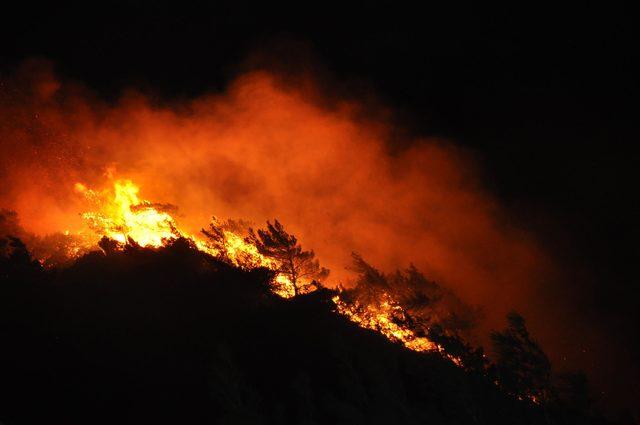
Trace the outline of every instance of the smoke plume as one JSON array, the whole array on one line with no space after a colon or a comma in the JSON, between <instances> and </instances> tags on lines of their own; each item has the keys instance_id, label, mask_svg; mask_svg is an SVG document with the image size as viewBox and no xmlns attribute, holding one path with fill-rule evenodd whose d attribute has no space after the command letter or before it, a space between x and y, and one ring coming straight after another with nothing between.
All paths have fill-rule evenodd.
<instances>
[{"instance_id":1,"label":"smoke plume","mask_svg":"<svg viewBox=\"0 0 640 425\"><path fill-rule=\"evenodd\" d=\"M58 80L48 65L32 61L2 81L2 102L0 106L1 179L0 206L16 211L25 229L39 235L84 228L80 214L86 207L74 187L78 181L90 187L105 188L114 177L129 178L141 187L141 198L179 206L178 223L195 233L214 216L247 219L259 225L276 216L309 249L314 249L323 264L331 268L331 283L349 285L351 252L356 252L384 271L413 264L430 279L448 287L469 304L482 307L489 327L499 327L505 314L514 307L528 317L546 302L540 284L553 274L551 265L530 234L511 225L508 215L484 189L473 156L448 141L433 139L404 140L401 147L392 141L393 125L369 117L370 104L324 97L310 84L287 84L276 74L258 70L237 77L224 92L167 104L131 90L114 102L103 101L77 83Z\"/></svg>"}]
</instances>

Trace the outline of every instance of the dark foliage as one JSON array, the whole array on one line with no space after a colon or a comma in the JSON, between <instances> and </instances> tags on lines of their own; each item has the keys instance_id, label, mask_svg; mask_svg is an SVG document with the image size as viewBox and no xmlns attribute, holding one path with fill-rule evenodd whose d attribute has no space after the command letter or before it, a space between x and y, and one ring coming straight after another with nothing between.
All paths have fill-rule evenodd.
<instances>
[{"instance_id":1,"label":"dark foliage","mask_svg":"<svg viewBox=\"0 0 640 425\"><path fill-rule=\"evenodd\" d=\"M508 393L520 399L528 399L534 401L548 401L551 397L551 365L549 360L538 344L532 340L526 327L524 318L515 312L510 312L507 317L508 326L503 332L493 332L491 336L496 358L495 371L500 386Z\"/></svg>"},{"instance_id":2,"label":"dark foliage","mask_svg":"<svg viewBox=\"0 0 640 425\"><path fill-rule=\"evenodd\" d=\"M17 288L20 285L30 285L39 281L43 278L43 268L39 262L33 260L24 243L17 237L9 236L5 238L0 238L0 286L13 287Z\"/></svg>"},{"instance_id":3,"label":"dark foliage","mask_svg":"<svg viewBox=\"0 0 640 425\"><path fill-rule=\"evenodd\" d=\"M13 211L4 209L0 209L0 238L10 239L11 238L19 238L29 249L33 253L35 257L41 259L43 266L46 268L63 265L67 265L72 262L69 254L76 247L83 242L80 236L61 233L60 232L42 236L38 236L27 231L21 226L17 213Z\"/></svg>"},{"instance_id":4,"label":"dark foliage","mask_svg":"<svg viewBox=\"0 0 640 425\"><path fill-rule=\"evenodd\" d=\"M188 240L179 239L160 249L142 248L131 243L117 248L103 242L102 251L87 254L63 270L46 270L35 263L17 239L5 240L0 263L0 336L0 420L4 424L260 424L523 424L601 423L578 413L580 402L546 412L538 405L517 401L479 374L465 371L436 353L413 353L375 333L360 328L332 312L331 291L323 289L285 301L268 291L273 272L262 269L246 272L196 250Z\"/></svg>"},{"instance_id":5,"label":"dark foliage","mask_svg":"<svg viewBox=\"0 0 640 425\"><path fill-rule=\"evenodd\" d=\"M429 339L436 344L448 355L459 360L459 362L464 369L475 374L486 375L488 364L488 360L482 347L473 348L470 344L465 342L457 333L447 332L439 325L435 325L429 328L427 335Z\"/></svg>"},{"instance_id":6,"label":"dark foliage","mask_svg":"<svg viewBox=\"0 0 640 425\"><path fill-rule=\"evenodd\" d=\"M266 257L275 259L281 265L278 271L289 278L293 285L294 295L298 295L302 290L307 289L305 281L316 282L320 282L327 278L329 274L329 270L320 266L319 262L315 257L314 250L304 251L294 235L287 233L281 223L276 219L273 224L267 221L267 229L258 229L257 232L249 227L249 235L246 240L255 245L260 253Z\"/></svg>"},{"instance_id":7,"label":"dark foliage","mask_svg":"<svg viewBox=\"0 0 640 425\"><path fill-rule=\"evenodd\" d=\"M480 312L464 303L450 291L434 282L426 279L424 275L412 265L404 270L398 270L394 273L386 274L378 270L369 264L357 253L352 253L353 262L350 269L358 274L355 287L345 290L344 296L365 305L375 304L385 299L385 294L396 302L408 315L407 319L414 322L417 332L422 328L427 329L435 326L442 332L452 335L467 331L473 327Z\"/></svg>"},{"instance_id":8,"label":"dark foliage","mask_svg":"<svg viewBox=\"0 0 640 425\"><path fill-rule=\"evenodd\" d=\"M201 233L206 236L211 247L219 253L218 255L221 260L225 261L229 261L226 251L227 239L225 232L224 224L219 222L217 218L214 216L211 221L207 229L201 229Z\"/></svg>"}]
</instances>

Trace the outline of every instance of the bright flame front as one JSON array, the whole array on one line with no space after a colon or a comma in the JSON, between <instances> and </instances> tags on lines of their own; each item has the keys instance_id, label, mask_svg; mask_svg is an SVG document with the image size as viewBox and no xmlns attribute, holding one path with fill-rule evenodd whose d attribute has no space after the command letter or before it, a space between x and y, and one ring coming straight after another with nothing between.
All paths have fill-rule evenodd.
<instances>
[{"instance_id":1,"label":"bright flame front","mask_svg":"<svg viewBox=\"0 0 640 425\"><path fill-rule=\"evenodd\" d=\"M425 337L417 336L414 331L398 324L394 317L404 317L405 313L401 307L385 294L385 299L381 300L377 305L361 305L357 302L351 303L344 302L338 295L332 298L337 307L337 311L364 328L374 330L381 333L391 340L400 342L406 347L415 351L427 351L437 349L437 346L431 341Z\"/></svg>"},{"instance_id":2,"label":"bright flame front","mask_svg":"<svg viewBox=\"0 0 640 425\"><path fill-rule=\"evenodd\" d=\"M129 180L119 180L114 183L113 191L109 190L98 193L89 189L79 182L75 186L76 190L82 193L90 200L97 203L100 210L96 212L87 212L82 214L91 229L100 235L124 243L130 238L143 247L150 246L157 247L162 246L165 241L177 238L180 234L177 230L172 216L166 212L160 211L152 204L145 201L141 201L138 197L139 188Z\"/></svg>"},{"instance_id":3,"label":"bright flame front","mask_svg":"<svg viewBox=\"0 0 640 425\"><path fill-rule=\"evenodd\" d=\"M235 266L246 269L263 267L276 271L280 268L278 262L261 254L256 247L241 236L229 230L222 230L223 243L215 247L209 242L179 230L175 221L169 212L170 206L152 203L138 198L139 187L129 180L116 180L112 188L98 192L87 188L84 184L76 183L76 191L83 194L98 210L81 214L95 233L123 244L133 241L143 247L161 247L169 241L181 237L191 240L198 249L211 255L225 259ZM362 327L380 332L391 340L400 342L409 349L416 351L434 350L438 348L435 344L425 337L417 336L414 331L398 323L396 319L405 317L405 311L386 293L385 297L374 305L361 305L357 302L347 303L337 295L332 299L336 306L336 311ZM289 278L281 273L277 273L274 279L273 292L285 298L294 297L294 288Z\"/></svg>"},{"instance_id":4,"label":"bright flame front","mask_svg":"<svg viewBox=\"0 0 640 425\"><path fill-rule=\"evenodd\" d=\"M181 237L191 240L198 249L211 255L224 258L235 266L246 269L263 267L276 271L280 266L276 261L259 253L255 245L249 243L240 235L228 230L223 230L224 242L222 247L214 247L207 241L180 230L173 216L169 212L172 206L152 203L138 198L139 187L129 180L116 180L111 188L96 192L81 183L75 183L75 190L83 195L96 210L81 214L89 226L97 235L106 237L122 244L127 244L130 240L143 247L161 247L168 241ZM294 293L293 285L287 276L279 273L274 278L275 283L274 292L283 297L290 298ZM81 249L76 250L79 254L91 248L91 246L86 246Z\"/></svg>"}]
</instances>

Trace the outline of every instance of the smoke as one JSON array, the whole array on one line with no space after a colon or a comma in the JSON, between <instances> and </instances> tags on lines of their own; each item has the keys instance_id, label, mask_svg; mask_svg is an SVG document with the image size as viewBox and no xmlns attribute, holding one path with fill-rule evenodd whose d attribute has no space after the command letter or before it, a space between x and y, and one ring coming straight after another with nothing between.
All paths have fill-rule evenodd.
<instances>
[{"instance_id":1,"label":"smoke","mask_svg":"<svg viewBox=\"0 0 640 425\"><path fill-rule=\"evenodd\" d=\"M259 225L276 216L309 249L314 249L322 264L332 270L332 283L347 282L352 251L358 252L383 271L413 264L429 278L454 290L466 303L482 307L489 327L498 327L507 311L515 308L528 317L546 302L541 283L553 275L553 268L530 234L511 225L508 215L483 188L476 163L469 153L447 141L435 139L392 140L397 133L391 124L370 117L381 117L369 103L324 97L306 77L303 84L292 84L267 71L253 71L240 76L222 93L166 104L131 90L112 104L99 99L79 84L57 80L47 63L31 62L1 82L0 141L3 154L0 160L0 205L17 212L26 230L39 234L81 229L84 225L79 213L85 211L84 199L73 189L77 181L95 188L105 187L114 176L131 179L141 187L141 198L179 206L178 224L194 232L207 224L211 216L247 219Z\"/></svg>"}]
</instances>

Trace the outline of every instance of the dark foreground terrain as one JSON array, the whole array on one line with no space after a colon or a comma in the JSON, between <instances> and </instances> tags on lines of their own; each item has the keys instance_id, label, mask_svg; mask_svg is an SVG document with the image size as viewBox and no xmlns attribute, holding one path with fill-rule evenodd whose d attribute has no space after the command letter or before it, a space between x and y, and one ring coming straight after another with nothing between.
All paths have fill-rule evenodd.
<instances>
[{"instance_id":1,"label":"dark foreground terrain","mask_svg":"<svg viewBox=\"0 0 640 425\"><path fill-rule=\"evenodd\" d=\"M519 401L503 393L482 374L465 371L436 353L414 353L371 331L361 329L333 312L330 292L322 290L290 300L281 299L269 291L270 272L263 270L246 272L227 265L190 247L186 241L155 250L129 246L122 252L93 252L61 270L43 270L16 241L0 262L0 424L14 424L330 424L519 424L606 423L570 405L540 405Z\"/></svg>"}]
</instances>

